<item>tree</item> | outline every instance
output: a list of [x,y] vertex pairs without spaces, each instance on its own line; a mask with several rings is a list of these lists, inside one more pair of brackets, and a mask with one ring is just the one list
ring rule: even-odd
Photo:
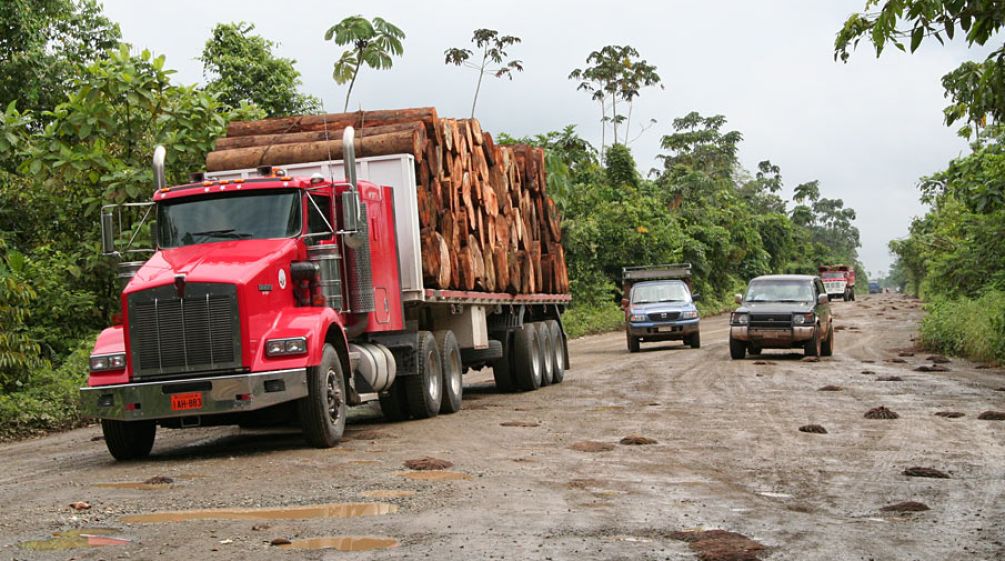
[[5,105],[12,100],[17,100],[17,107],[35,118],[45,120],[44,111],[50,110],[63,100],[84,66],[103,57],[106,50],[113,48],[120,40],[120,28],[103,16],[99,5],[94,0],[4,0],[0,5],[0,98]]
[[216,94],[218,100],[230,107],[237,108],[244,103],[253,103],[262,109],[268,117],[273,117],[318,112],[321,104],[317,98],[299,93],[297,89],[301,86],[300,73],[294,68],[295,60],[277,57],[271,51],[277,44],[251,32],[256,28],[253,24],[239,22],[227,24],[217,24],[214,28],[211,37],[206,43],[201,57],[204,67],[204,75],[211,79],[205,89]]
[[[958,29],[964,33],[968,46],[985,45],[1005,26],[1005,10],[999,0],[866,0],[865,12],[852,14],[845,22],[835,40],[835,59],[847,61],[852,51],[864,37],[873,44],[877,57],[881,55],[887,45],[891,44],[902,51],[915,52],[927,38],[933,38],[941,44],[954,38]],[[950,125],[964,118],[968,124],[959,131],[969,137],[973,126],[983,127],[988,116],[999,122],[1005,117],[1005,45],[991,52],[982,62],[966,62],[941,78],[944,88],[952,103],[944,109],[946,124]]]
[[[519,37],[509,35],[501,36],[494,30],[481,28],[475,30],[471,40],[481,52],[481,59],[479,63],[469,61],[474,54],[470,49],[450,48],[445,51],[445,64],[462,65],[478,71],[478,78],[471,111],[471,118],[474,118],[475,110],[483,78],[486,73],[491,73],[497,78],[506,77],[512,81],[513,71],[523,71],[522,61],[514,59],[506,61],[508,54],[505,49],[522,41]],[[489,69],[489,63],[497,66]]]
[[348,111],[349,99],[360,70],[364,64],[373,69],[387,69],[393,66],[393,57],[403,55],[402,39],[406,38],[403,31],[380,17],[375,17],[370,21],[358,15],[348,17],[328,29],[324,36],[325,40],[333,40],[339,46],[351,45],[349,49],[345,50],[334,65],[333,78],[339,85],[349,83],[345,100],[344,111]]

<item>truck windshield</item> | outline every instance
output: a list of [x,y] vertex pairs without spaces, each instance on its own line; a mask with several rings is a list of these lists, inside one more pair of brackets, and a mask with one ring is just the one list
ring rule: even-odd
[[171,202],[166,202],[158,204],[159,247],[170,248],[224,240],[245,239],[287,238],[299,235],[301,228],[301,205],[297,191],[260,191],[209,197],[200,197]]
[[765,280],[751,282],[745,298],[745,302],[810,302],[814,300],[812,284],[810,281],[798,280]]
[[822,279],[845,279],[845,272],[826,272],[822,274]]
[[632,290],[632,303],[637,304],[661,302],[689,302],[691,298],[685,284],[679,281],[638,284]]

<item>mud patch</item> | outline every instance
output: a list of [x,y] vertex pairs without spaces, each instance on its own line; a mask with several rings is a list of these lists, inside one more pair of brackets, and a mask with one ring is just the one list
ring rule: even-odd
[[816,390],[819,391],[826,391],[828,392],[841,391],[844,389],[840,386],[834,385],[826,385]]
[[905,359],[901,358],[890,358],[892,359],[887,359],[883,362],[901,364],[908,362]]
[[326,537],[289,540],[284,544],[277,544],[283,549],[320,550],[331,549],[346,552],[356,552],[389,549],[399,546],[398,540],[388,537],[364,536],[336,536],[334,537]]
[[581,478],[579,479],[574,479],[569,481],[566,485],[569,489],[581,490],[585,490],[593,488],[603,488],[607,483],[598,479]]
[[464,473],[452,471],[440,470],[432,471],[419,471],[397,472],[395,474],[401,477],[413,480],[428,481],[471,480],[471,477]]
[[397,512],[398,505],[386,503],[330,503],[326,504],[275,508],[253,508],[213,509],[182,511],[172,511],[123,516],[121,520],[125,523],[144,523],[177,522],[193,520],[295,520],[376,516]]
[[946,418],[959,418],[965,416],[964,412],[952,411],[939,411],[933,415]]
[[393,439],[398,438],[397,436],[380,430],[363,430],[350,433],[347,436],[352,440],[366,440],[368,441],[384,439]]
[[1005,412],[989,410],[982,413],[977,417],[980,420],[985,420],[1000,421],[1005,420]]
[[905,501],[880,508],[880,511],[885,512],[895,512],[899,513],[908,512],[921,512],[931,510],[926,504],[915,501]]
[[876,362],[875,360],[865,359],[863,360],[860,361],[860,362],[868,364],[872,364]]
[[170,477],[164,476],[154,476],[144,481],[145,484],[150,485],[169,485],[174,483],[174,479]]
[[103,528],[84,528],[53,533],[51,539],[23,542],[17,545],[22,549],[34,551],[60,551],[73,549],[92,548],[129,544],[130,540],[113,536],[119,532],[113,529]]
[[764,360],[756,360],[752,363],[755,365],[773,365],[777,364],[776,362]]
[[910,477],[934,478],[945,479],[950,479],[949,475],[937,469],[925,467],[911,467],[902,471],[903,475]]
[[839,326],[835,326],[834,329],[836,331],[842,331],[846,329],[847,329],[847,327],[843,325],[837,325]]
[[914,368],[913,371],[924,372],[945,372],[949,371],[949,369],[939,364],[934,364],[932,365],[922,365]]
[[270,546],[281,546],[288,545],[292,542],[288,538],[281,537],[275,538],[270,541]]
[[628,435],[620,440],[620,444],[625,445],[653,445],[658,443],[658,441],[654,439],[639,435]]
[[876,378],[876,381],[883,382],[899,382],[903,381],[903,378],[899,376],[883,376]]
[[360,495],[369,498],[387,499],[396,498],[402,498],[414,496],[416,493],[415,491],[405,490],[382,489],[378,490],[373,490],[361,492]]
[[860,373],[864,375],[875,375],[876,373],[875,371],[869,370],[862,370]]
[[798,430],[805,433],[828,434],[828,431],[823,426],[816,424],[809,424],[801,426]]
[[412,470],[424,471],[429,470],[444,470],[455,466],[452,462],[445,460],[429,457],[424,457],[424,458],[405,460],[404,465],[405,467]]
[[867,419],[898,419],[900,415],[884,406],[879,406],[866,412],[864,416]]
[[716,530],[679,531],[669,534],[672,539],[687,542],[700,561],[759,561],[761,553],[766,549],[763,545],[739,533],[716,529]]
[[599,442],[595,441],[580,441],[582,442],[577,442],[569,446],[569,448],[576,451],[593,453],[598,452],[606,452],[614,449],[614,445],[610,443]]
[[929,361],[935,364],[946,364],[951,362],[951,360],[942,355],[929,355],[925,360]]
[[89,503],[82,501],[76,501],[68,505],[70,509],[78,511],[88,510],[92,507]]
[[915,356],[915,352],[906,351],[902,351],[898,353],[899,358],[900,357],[911,357]]
[[530,428],[539,427],[541,423],[526,421],[509,421],[500,423],[500,426],[505,427],[519,427]]

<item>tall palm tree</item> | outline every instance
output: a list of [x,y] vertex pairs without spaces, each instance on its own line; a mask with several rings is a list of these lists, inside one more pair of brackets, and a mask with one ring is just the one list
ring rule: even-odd
[[348,111],[349,99],[360,69],[364,64],[375,69],[384,69],[391,68],[393,64],[392,56],[401,56],[403,52],[402,40],[406,37],[402,30],[379,16],[369,20],[361,16],[357,15],[348,17],[328,29],[324,35],[325,40],[333,40],[339,46],[351,45],[334,64],[333,78],[339,85],[349,83],[345,101],[344,111]]

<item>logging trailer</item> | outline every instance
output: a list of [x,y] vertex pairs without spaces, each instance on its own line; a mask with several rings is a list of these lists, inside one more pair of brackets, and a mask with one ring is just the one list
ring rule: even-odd
[[[342,438],[348,407],[376,400],[387,419],[426,418],[462,409],[462,373],[489,366],[500,391],[528,391],[562,380],[570,362],[561,316],[571,297],[567,294],[518,293],[429,288],[425,285],[414,160],[410,153],[355,159],[353,127],[346,127],[342,162],[323,161],[214,172],[203,180],[167,187],[163,172],[164,149],[159,147],[154,156],[156,189],[146,211],[156,217],[154,249],[146,260],[120,262],[122,321],[100,333],[90,359],[90,377],[81,394],[84,411],[100,419],[108,450],[119,461],[144,457],[152,450],[157,427],[178,428],[233,424],[245,426],[299,423],[309,445],[331,448]],[[102,252],[118,257],[137,254],[128,233],[141,230],[136,224],[123,228],[123,205],[102,208]]]

